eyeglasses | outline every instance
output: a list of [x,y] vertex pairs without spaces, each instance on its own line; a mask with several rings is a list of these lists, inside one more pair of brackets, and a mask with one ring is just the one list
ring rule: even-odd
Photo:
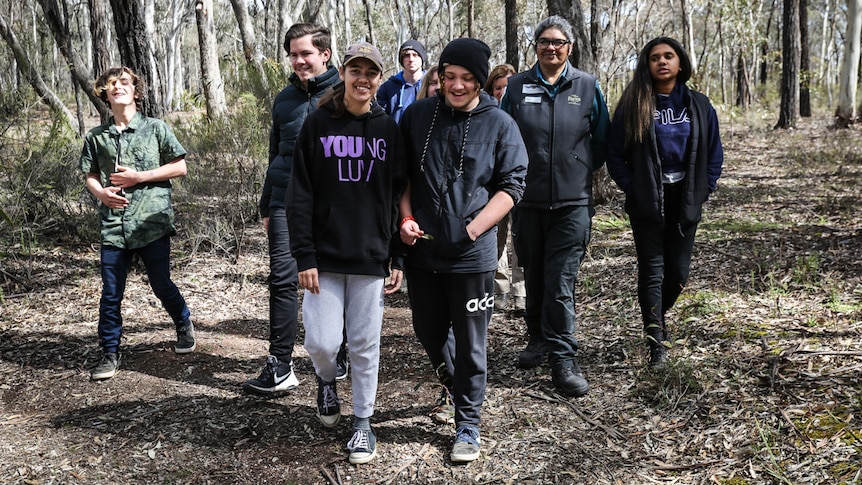
[[536,42],[536,44],[539,48],[546,49],[552,46],[557,49],[561,48],[566,45],[571,43],[571,41],[563,39],[555,39],[539,38]]

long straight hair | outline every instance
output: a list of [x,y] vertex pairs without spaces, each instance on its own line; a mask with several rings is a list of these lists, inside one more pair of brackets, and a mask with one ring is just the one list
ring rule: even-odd
[[680,70],[675,82],[684,84],[690,79],[692,71],[690,58],[680,43],[674,39],[667,37],[657,37],[646,44],[639,54],[633,77],[625,89],[616,109],[624,109],[623,125],[625,130],[625,145],[642,142],[650,127],[656,106],[654,85],[649,66],[650,53],[656,45],[665,44],[669,46],[674,50],[680,61]]

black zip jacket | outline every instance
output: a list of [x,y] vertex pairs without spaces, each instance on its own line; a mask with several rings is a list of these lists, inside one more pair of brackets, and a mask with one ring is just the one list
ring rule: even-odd
[[398,203],[406,182],[402,139],[397,124],[374,102],[371,111],[357,117],[347,112],[339,118],[332,118],[334,112],[331,105],[322,106],[307,117],[300,132],[294,157],[293,172],[286,200],[291,252],[297,262],[299,272],[315,267],[322,272],[383,276],[389,275],[390,244],[398,229]]
[[428,271],[447,273],[467,273],[491,271],[497,268],[497,248],[496,227],[482,234],[474,243],[467,234],[466,227],[487,204],[497,191],[505,191],[517,205],[524,191],[527,160],[527,152],[517,126],[511,117],[498,108],[495,100],[482,90],[479,105],[470,112],[463,112],[446,106],[442,95],[416,101],[408,107],[400,124],[406,143],[412,210],[419,227],[434,239],[421,239],[407,249],[408,262]]

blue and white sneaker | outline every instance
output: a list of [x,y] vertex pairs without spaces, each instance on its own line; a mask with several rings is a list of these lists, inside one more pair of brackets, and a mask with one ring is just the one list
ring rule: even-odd
[[480,455],[481,443],[479,431],[476,427],[464,425],[457,428],[454,444],[449,458],[454,462],[462,463],[471,462],[477,459]]
[[349,462],[352,464],[364,464],[370,462],[376,455],[376,436],[373,430],[355,430],[354,434],[347,444],[347,448],[349,452]]

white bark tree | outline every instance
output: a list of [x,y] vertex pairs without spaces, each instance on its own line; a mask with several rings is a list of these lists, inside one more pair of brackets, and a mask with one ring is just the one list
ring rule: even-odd
[[854,110],[856,102],[857,79],[860,55],[860,34],[862,34],[862,0],[848,0],[847,31],[845,36],[844,55],[840,74],[839,91],[839,98],[835,121],[837,126],[845,127],[854,122],[855,118]]
[[213,17],[213,0],[197,0],[195,7],[195,12],[199,42],[201,69],[202,81],[206,103],[208,118],[213,119],[222,117],[227,111],[223,80],[220,72],[217,41],[215,35]]

